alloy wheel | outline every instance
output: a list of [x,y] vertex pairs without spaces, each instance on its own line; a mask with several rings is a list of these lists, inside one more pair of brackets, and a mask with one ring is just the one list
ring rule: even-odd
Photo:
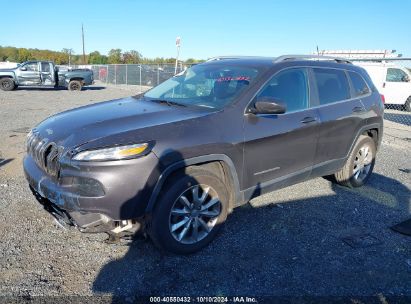
[[221,214],[222,206],[217,193],[213,188],[207,185],[202,184],[198,185],[195,185],[185,190],[177,199],[172,206],[169,218],[169,230],[176,241],[185,244],[192,244],[200,241],[206,237],[210,233],[217,223],[218,217]]
[[371,149],[369,145],[363,145],[359,150],[356,156],[354,161],[353,176],[357,181],[361,182],[369,175],[372,163],[373,157],[372,149]]

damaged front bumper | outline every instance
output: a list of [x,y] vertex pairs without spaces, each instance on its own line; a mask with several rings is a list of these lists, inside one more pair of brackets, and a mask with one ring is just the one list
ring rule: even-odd
[[30,155],[26,155],[23,162],[25,175],[36,198],[50,214],[54,216],[60,224],[75,226],[83,232],[107,232],[117,228],[119,224],[124,223],[128,220],[140,218],[144,215],[149,193],[147,183],[150,179],[151,173],[158,163],[157,157],[152,153],[142,158],[123,161],[78,164],[62,166],[59,177],[50,176],[40,169],[34,160]]

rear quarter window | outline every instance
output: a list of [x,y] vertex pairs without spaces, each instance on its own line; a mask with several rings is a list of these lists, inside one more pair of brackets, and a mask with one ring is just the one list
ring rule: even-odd
[[354,97],[357,97],[367,95],[370,91],[369,87],[368,86],[362,76],[355,72],[348,72],[354,91]]
[[343,70],[322,68],[313,68],[313,71],[318,90],[320,104],[322,105],[344,100],[351,98],[350,95],[350,89],[347,77]]

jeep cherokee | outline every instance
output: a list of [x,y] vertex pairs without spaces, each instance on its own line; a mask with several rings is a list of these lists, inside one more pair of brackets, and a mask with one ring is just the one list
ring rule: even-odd
[[232,210],[258,195],[316,177],[332,175],[336,182],[349,187],[358,187],[364,184],[372,173],[383,130],[383,105],[379,94],[365,70],[342,59],[310,56],[282,56],[275,58],[251,57],[220,57],[192,67],[138,96],[98,103],[59,113],[43,121],[28,134],[24,169],[26,177],[35,196],[52,215],[62,224],[74,225],[83,232],[106,232],[115,236],[144,229],[160,249],[177,253],[190,253],[201,249],[213,239]]

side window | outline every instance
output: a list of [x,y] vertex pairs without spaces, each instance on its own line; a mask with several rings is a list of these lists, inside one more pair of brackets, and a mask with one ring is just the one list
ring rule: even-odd
[[50,64],[47,62],[42,62],[41,64],[41,68],[42,72],[50,72]]
[[334,69],[318,68],[314,68],[313,70],[318,89],[318,92],[321,105],[344,100],[350,98],[350,91],[348,81],[345,72],[342,70]]
[[365,81],[362,77],[362,76],[355,72],[349,72],[349,76],[351,80],[355,92],[355,96],[353,97],[357,97],[365,95],[369,93],[370,91]]
[[307,70],[304,68],[293,68],[278,73],[263,87],[257,97],[270,97],[285,103],[286,107],[286,112],[291,112],[309,108],[308,107],[309,96]]
[[28,63],[23,66],[24,67],[25,67],[27,71],[33,71],[37,72],[38,70],[38,63]]
[[407,76],[407,74],[403,71],[400,69],[392,68],[388,68],[387,71],[386,81],[389,82],[406,82]]

